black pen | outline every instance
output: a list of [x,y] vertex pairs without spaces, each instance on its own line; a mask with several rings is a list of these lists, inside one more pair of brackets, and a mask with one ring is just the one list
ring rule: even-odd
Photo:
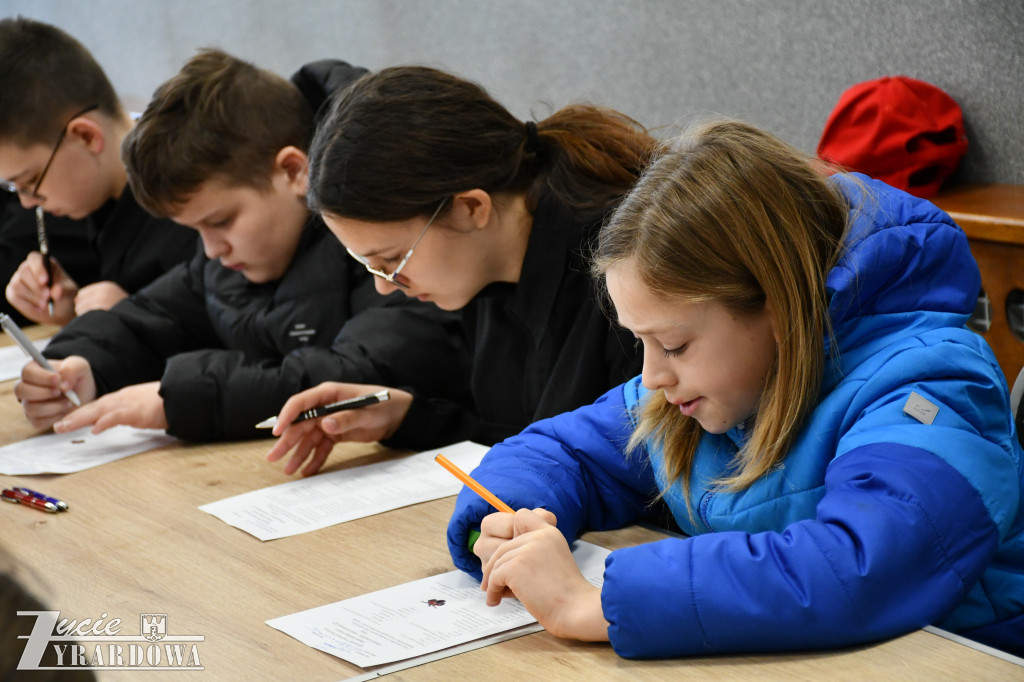
[[[390,399],[390,392],[386,389],[378,392],[351,399],[345,400],[314,408],[302,412],[292,423],[323,417],[340,411],[354,409],[376,404]],[[272,428],[279,422],[277,416],[273,416],[257,424],[255,428],[261,429]]]
[[[40,252],[42,256],[47,278],[46,288],[49,290],[52,285],[52,267],[45,228],[44,213],[42,206],[36,206],[36,213],[37,237]],[[54,304],[51,295],[48,299],[47,304],[48,312],[51,319],[54,317]]]

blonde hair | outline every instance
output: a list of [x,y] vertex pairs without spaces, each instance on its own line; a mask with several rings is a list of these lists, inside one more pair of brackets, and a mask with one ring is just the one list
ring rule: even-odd
[[[730,491],[747,488],[783,460],[803,421],[817,404],[826,360],[824,338],[830,334],[825,277],[838,258],[848,220],[848,204],[837,187],[826,179],[826,167],[766,132],[735,120],[717,120],[698,126],[660,154],[600,231],[593,271],[601,277],[612,265],[628,261],[651,292],[668,300],[719,303],[740,314],[755,314],[767,308],[778,336],[777,357],[767,379],[747,441],[717,485]],[[682,483],[687,499],[694,456],[702,433],[699,422],[683,415],[658,392],[643,403],[630,449],[650,439],[664,446],[667,478]]]

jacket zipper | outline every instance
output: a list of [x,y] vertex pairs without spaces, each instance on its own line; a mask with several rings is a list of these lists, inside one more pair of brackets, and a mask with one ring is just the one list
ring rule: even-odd
[[708,518],[708,508],[715,493],[711,491],[707,491],[702,496],[700,504],[700,518],[707,532],[715,532],[711,525]]

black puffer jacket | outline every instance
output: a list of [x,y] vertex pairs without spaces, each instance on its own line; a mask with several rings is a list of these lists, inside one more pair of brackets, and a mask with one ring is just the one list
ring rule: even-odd
[[[276,282],[255,284],[200,253],[109,311],[92,311],[72,321],[51,342],[44,354],[53,359],[77,354],[89,360],[100,395],[129,385],[159,380],[170,434],[189,440],[241,439],[267,434],[254,429],[255,423],[276,413],[290,395],[327,380],[400,386],[463,403],[468,401],[468,355],[457,316],[395,293],[385,298],[377,294],[371,277],[344,249],[316,216],[310,218],[288,271]],[[336,86],[346,82],[338,73],[357,77],[364,71],[336,61],[304,68],[305,77],[317,72]],[[317,108],[324,100],[310,102]]]
[[397,294],[385,297],[376,293],[370,274],[350,257],[316,217],[308,224],[289,270],[279,281],[257,285],[199,254],[109,311],[90,312],[74,320],[53,339],[44,354],[53,359],[79,354],[89,361],[100,394],[159,379],[170,434],[193,441],[249,438],[267,434],[253,428],[258,421],[277,413],[287,397],[326,380],[406,386],[433,395],[441,394],[463,402],[468,358],[461,340],[461,328],[455,316]]
[[167,218],[158,218],[151,215],[137,203],[130,186],[126,185],[118,199],[109,201],[85,220],[89,239],[99,257],[99,281],[114,281],[131,295],[177,265],[190,259],[199,249],[199,239],[194,231]]

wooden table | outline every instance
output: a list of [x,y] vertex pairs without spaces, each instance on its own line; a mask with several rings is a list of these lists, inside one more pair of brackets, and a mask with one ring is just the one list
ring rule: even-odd
[[[289,479],[264,459],[270,441],[208,445],[173,445],[78,473],[58,476],[0,477],[3,486],[26,485],[66,500],[71,508],[67,513],[49,514],[12,504],[1,505],[0,566],[9,569],[51,609],[61,610],[61,618],[121,617],[125,634],[136,634],[141,613],[167,614],[167,635],[203,635],[206,641],[197,644],[204,671],[99,671],[99,680],[341,680],[362,672],[351,664],[308,647],[266,625],[265,620],[451,570],[444,532],[455,498],[426,503],[292,537],[264,543],[197,509],[199,505]],[[1024,679],[1024,667],[920,630],[890,641],[845,650],[794,654],[708,657],[662,661],[631,661],[618,658],[608,645],[563,641],[542,632],[395,673],[393,680],[612,679],[676,680],[682,677],[772,680],[821,680],[903,679],[907,680]],[[33,435],[12,395],[13,382],[0,383],[0,446]],[[328,461],[330,470],[401,456],[374,445],[350,445],[337,449]],[[631,528],[620,531],[588,534],[585,539],[613,549],[659,538],[651,529]],[[22,647],[22,642],[0,642],[1,647]]]

